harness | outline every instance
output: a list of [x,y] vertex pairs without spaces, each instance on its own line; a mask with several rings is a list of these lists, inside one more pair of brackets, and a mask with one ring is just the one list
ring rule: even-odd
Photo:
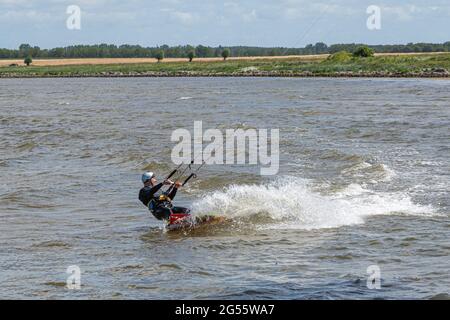
[[149,203],[148,207],[151,212],[152,210],[152,212],[158,208],[159,207],[164,207],[170,209],[173,207],[172,200],[165,194],[161,194],[158,198],[157,200],[153,198]]

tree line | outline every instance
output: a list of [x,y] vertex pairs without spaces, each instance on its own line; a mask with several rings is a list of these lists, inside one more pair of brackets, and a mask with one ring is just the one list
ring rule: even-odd
[[[13,59],[30,57],[37,58],[156,58],[162,56],[170,58],[186,58],[191,60],[195,57],[223,57],[224,52],[228,52],[230,56],[240,57],[253,56],[273,56],[296,55],[330,54],[342,51],[354,52],[365,44],[334,44],[329,46],[321,42],[314,44],[310,44],[302,48],[268,47],[236,46],[226,48],[221,46],[217,47],[213,47],[200,45],[194,47],[190,45],[178,46],[171,46],[165,45],[154,47],[145,47],[138,45],[121,45],[119,46],[110,44],[88,45],[78,45],[48,49],[41,49],[40,47],[27,44],[20,45],[18,49],[0,49],[0,59]],[[375,53],[397,53],[420,52],[450,52],[450,41],[441,44],[425,43],[410,43],[402,45],[368,45]]]

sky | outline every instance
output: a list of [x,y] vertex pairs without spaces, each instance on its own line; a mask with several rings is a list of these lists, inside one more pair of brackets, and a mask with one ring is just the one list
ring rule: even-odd
[[[340,43],[401,44],[412,42],[428,42],[439,43],[450,41],[450,0],[393,0],[389,1],[373,0],[241,0],[187,0],[69,0],[0,0],[0,48],[16,48],[22,43],[27,43],[45,48],[78,44],[94,44],[99,43],[118,44],[139,44],[145,46],[199,44],[214,46],[222,45],[227,46],[242,45],[272,47],[302,47],[310,43],[323,42],[329,44]],[[69,5],[77,5],[81,10],[81,30],[68,30],[66,22],[70,15],[66,12]],[[380,7],[381,30],[369,30],[366,23],[370,15],[366,10],[371,4]]]

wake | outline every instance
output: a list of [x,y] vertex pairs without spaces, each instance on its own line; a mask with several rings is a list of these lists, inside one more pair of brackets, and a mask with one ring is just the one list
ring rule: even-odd
[[312,190],[307,180],[293,177],[284,177],[266,185],[232,185],[220,191],[213,192],[193,203],[192,209],[194,215],[214,214],[228,217],[234,220],[248,221],[257,224],[269,224],[271,228],[288,228],[309,230],[327,228],[333,228],[364,223],[364,219],[368,216],[397,214],[431,216],[435,213],[432,206],[426,206],[414,203],[407,193],[384,193],[367,190],[356,184],[352,184],[342,191],[334,194],[323,195]]

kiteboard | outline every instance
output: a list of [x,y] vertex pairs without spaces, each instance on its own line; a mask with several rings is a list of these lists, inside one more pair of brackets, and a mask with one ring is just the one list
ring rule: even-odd
[[169,219],[166,224],[166,229],[169,231],[190,230],[199,228],[204,226],[217,225],[225,222],[229,220],[225,217],[221,216],[206,215],[202,216],[194,216],[188,213],[174,213],[170,215]]

